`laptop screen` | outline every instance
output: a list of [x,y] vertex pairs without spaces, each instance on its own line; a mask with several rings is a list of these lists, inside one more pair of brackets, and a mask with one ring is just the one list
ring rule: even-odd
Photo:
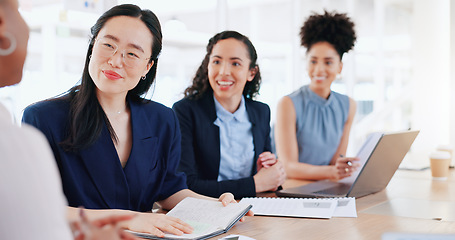
[[357,157],[359,158],[359,162],[360,166],[351,176],[343,179],[339,181],[340,183],[353,184],[359,174],[364,166],[366,162],[375,148],[377,144],[382,137],[384,133],[376,132],[368,135],[366,140],[358,152]]
[[401,132],[387,133],[382,135],[361,170],[352,186],[351,190],[349,191],[348,196],[362,196],[380,191],[385,188],[395,173],[404,157],[409,150],[419,131],[403,131]]

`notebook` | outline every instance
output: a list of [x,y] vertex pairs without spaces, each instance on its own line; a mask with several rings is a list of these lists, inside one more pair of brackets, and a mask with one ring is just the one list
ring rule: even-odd
[[167,233],[166,232],[164,237],[160,237],[150,234],[125,230],[145,239],[173,240],[177,239],[194,240],[199,240],[206,239],[225,233],[230,229],[250,210],[252,206],[244,203],[231,203],[224,207],[221,202],[208,199],[200,199],[191,197],[187,197],[181,201],[171,210],[165,215],[178,218],[189,224],[193,227],[193,232],[190,234],[184,234],[180,236]]
[[386,187],[420,131],[401,131],[403,132],[383,133],[374,133],[370,135],[362,146],[357,155],[360,160],[361,168],[349,177],[336,182],[328,180],[322,180],[298,187],[281,190],[276,192],[276,196],[286,197],[360,197],[381,191]]

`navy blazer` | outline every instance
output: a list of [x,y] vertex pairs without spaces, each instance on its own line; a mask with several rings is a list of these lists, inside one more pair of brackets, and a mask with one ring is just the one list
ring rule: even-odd
[[77,152],[67,152],[63,150],[59,143],[66,139],[69,122],[69,99],[56,99],[37,103],[26,108],[23,117],[23,122],[30,124],[42,131],[49,141],[57,162],[61,175],[64,191],[70,206],[74,207],[83,206],[90,209],[126,209],[145,212],[151,210],[154,202],[165,199],[178,191],[187,188],[184,174],[176,171],[180,157],[180,133],[177,118],[171,109],[152,101],[138,102],[128,101],[131,112],[132,136],[132,149],[127,163],[123,169],[106,125],[104,125],[100,136],[94,144]]
[[220,142],[219,127],[213,123],[217,118],[215,104],[213,97],[213,93],[210,91],[201,98],[196,100],[192,100],[185,98],[175,103],[173,108],[179,120],[182,137],[182,156],[180,161],[179,170],[185,172],[187,176],[187,183],[189,188],[198,193],[214,197],[219,197],[222,193],[227,192],[233,193],[236,199],[248,196],[256,196],[255,184],[253,176],[257,171],[256,162],[259,154],[265,151],[271,151],[270,134],[270,109],[266,104],[248,99],[244,99],[247,113],[252,124],[252,130],[255,156],[251,163],[253,166],[250,177],[235,180],[217,181],[219,173],[220,161]]

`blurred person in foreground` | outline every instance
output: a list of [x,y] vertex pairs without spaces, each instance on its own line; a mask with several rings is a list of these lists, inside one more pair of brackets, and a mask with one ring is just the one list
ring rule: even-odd
[[[13,124],[11,116],[5,107],[0,104],[0,221],[0,239],[16,239],[20,240],[27,239],[45,240],[54,239],[64,240],[103,239],[107,240],[116,239],[137,239],[124,231],[116,225],[122,221],[131,220],[135,215],[108,216],[94,221],[90,221],[84,217],[83,211],[79,209],[80,218],[72,218],[71,229],[68,223],[66,202],[58,172],[52,153],[44,136],[38,130],[26,125],[20,127]],[[16,84],[21,81],[23,68],[26,56],[29,36],[29,29],[19,12],[17,0],[0,0],[0,88]]]

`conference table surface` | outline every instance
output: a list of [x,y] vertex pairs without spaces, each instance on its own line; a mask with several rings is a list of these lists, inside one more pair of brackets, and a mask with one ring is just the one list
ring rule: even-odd
[[[239,222],[225,234],[212,238],[217,239],[230,235],[237,234],[260,240],[267,239],[380,239],[383,234],[387,232],[439,234],[455,234],[455,220],[431,219],[398,216],[390,213],[378,214],[370,214],[367,210],[399,198],[406,201],[424,200],[430,202],[438,201],[449,202],[455,202],[455,169],[450,169],[448,180],[442,181],[432,179],[430,170],[418,171],[398,170],[389,183],[385,190],[356,199],[357,218],[342,218],[320,219],[262,216],[246,217],[245,222]],[[283,188],[295,187],[309,183],[309,181],[305,181],[288,179],[283,186]],[[259,197],[276,197],[274,192],[258,194]],[[455,215],[455,209],[447,209],[447,211],[454,211],[451,216]]]

